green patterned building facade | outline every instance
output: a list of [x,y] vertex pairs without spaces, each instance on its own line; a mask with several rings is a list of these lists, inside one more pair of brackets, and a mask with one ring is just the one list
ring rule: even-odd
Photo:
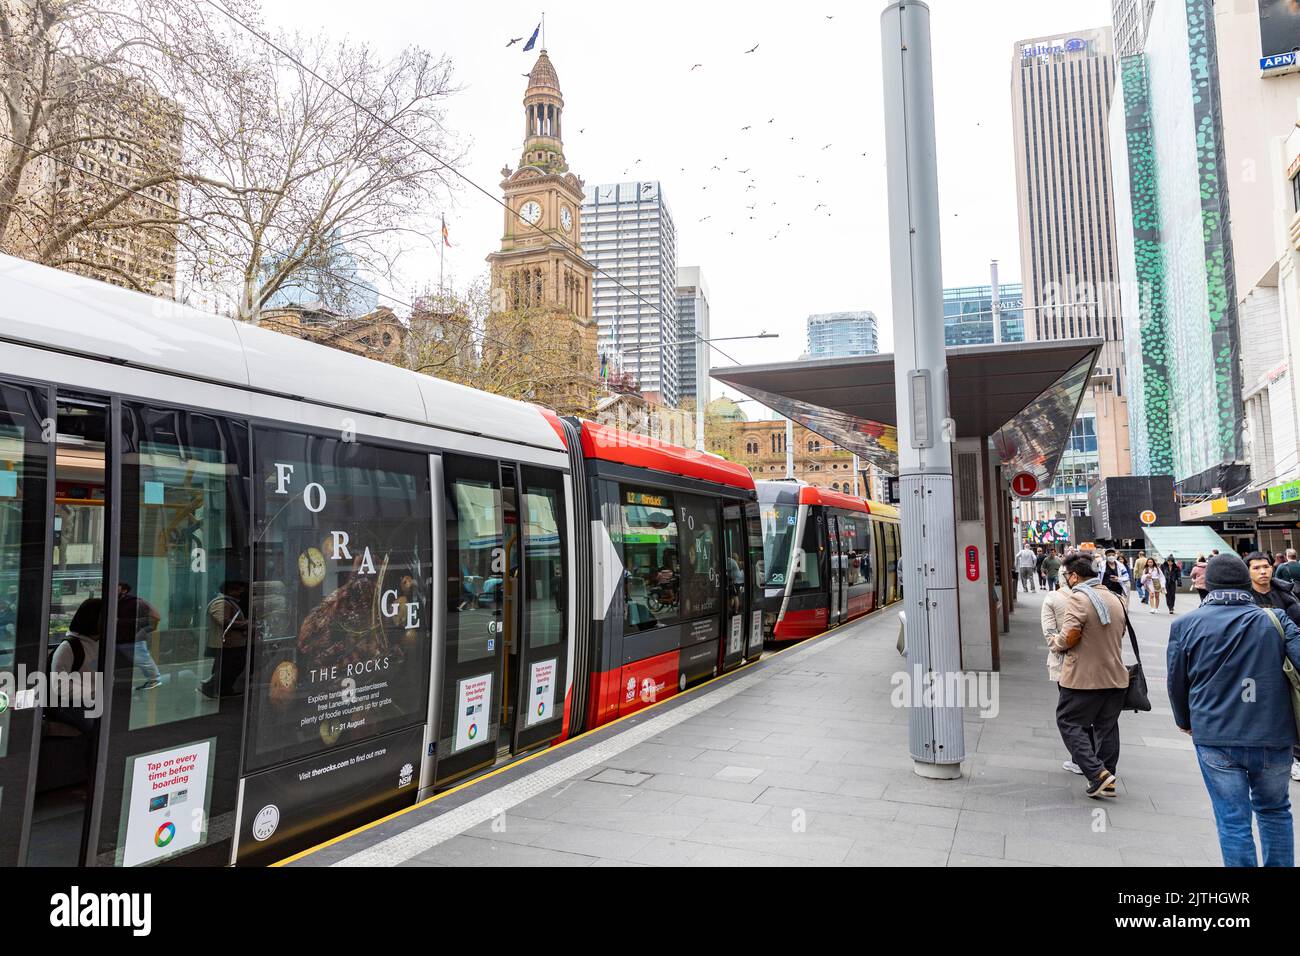
[[1169,336],[1164,301],[1164,269],[1156,166],[1151,126],[1150,99],[1144,55],[1140,54],[1119,57],[1119,86],[1111,111],[1112,166],[1123,319],[1125,325],[1126,363],[1129,386],[1130,448],[1134,474],[1174,474],[1174,465],[1169,421],[1170,385],[1167,348]]
[[1199,476],[1210,484],[1219,466],[1241,460],[1244,417],[1234,275],[1215,44],[1212,0],[1160,0],[1154,10],[1143,53],[1119,58],[1122,94],[1111,107],[1112,134],[1121,122],[1126,150],[1113,150],[1122,293],[1130,382],[1130,440],[1135,474],[1172,474],[1177,482],[1195,485]]

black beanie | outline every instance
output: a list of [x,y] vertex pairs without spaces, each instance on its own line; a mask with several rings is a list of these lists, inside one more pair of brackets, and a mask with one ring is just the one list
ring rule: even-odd
[[1237,554],[1223,553],[1210,558],[1206,568],[1205,579],[1207,590],[1230,588],[1248,590],[1252,587],[1249,570],[1244,561]]

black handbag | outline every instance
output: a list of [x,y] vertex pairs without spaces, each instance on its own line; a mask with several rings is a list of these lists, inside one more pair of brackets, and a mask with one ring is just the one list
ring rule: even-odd
[[1129,682],[1124,699],[1123,710],[1131,710],[1135,712],[1148,712],[1153,709],[1149,699],[1147,684],[1143,671],[1136,637],[1133,627],[1125,609],[1125,627],[1130,638],[1136,663],[1127,666],[1129,677]]

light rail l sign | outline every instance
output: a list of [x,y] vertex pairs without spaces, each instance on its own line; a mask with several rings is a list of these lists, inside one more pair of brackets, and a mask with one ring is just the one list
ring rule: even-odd
[[1026,472],[1019,472],[1011,479],[1011,490],[1018,496],[1024,498],[1031,497],[1037,493],[1038,489],[1038,480],[1032,473]]

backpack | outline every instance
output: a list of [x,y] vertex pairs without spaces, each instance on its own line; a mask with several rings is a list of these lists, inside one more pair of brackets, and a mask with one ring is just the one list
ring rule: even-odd
[[[80,639],[70,634],[64,640],[69,645],[72,652],[73,661],[70,673],[81,673],[86,659],[86,654],[84,645]],[[47,672],[53,672],[53,659],[57,651],[57,649],[50,653],[47,663]]]

